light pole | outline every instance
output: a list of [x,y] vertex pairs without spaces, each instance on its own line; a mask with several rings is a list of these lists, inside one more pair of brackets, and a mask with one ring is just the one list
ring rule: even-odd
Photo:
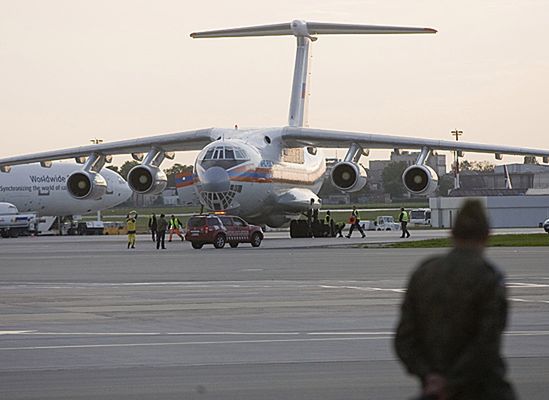
[[[459,189],[460,187],[459,172],[459,151],[457,150],[455,151],[454,152],[454,177],[455,175],[454,182],[454,189]],[[463,134],[463,131],[456,129],[450,132],[455,137],[456,141],[458,141],[460,136]]]

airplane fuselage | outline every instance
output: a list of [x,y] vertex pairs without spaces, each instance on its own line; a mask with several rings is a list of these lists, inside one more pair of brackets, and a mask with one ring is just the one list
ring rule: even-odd
[[73,163],[55,163],[49,168],[44,168],[37,164],[15,166],[10,173],[0,175],[0,202],[6,202],[15,205],[20,212],[35,212],[43,216],[55,216],[80,215],[94,212],[115,206],[127,200],[131,195],[131,191],[122,177],[115,172],[105,168],[100,172],[107,182],[107,192],[103,197],[97,200],[84,200],[73,198],[66,189],[67,178],[71,173],[80,170],[81,166]]
[[326,168],[324,156],[320,150],[312,147],[288,147],[281,139],[281,128],[256,129],[242,130],[218,129],[214,131],[219,138],[205,147],[199,154],[195,162],[194,173],[185,177],[178,185],[179,192],[192,189],[200,202],[206,209],[226,212],[239,215],[254,223],[281,226],[293,217],[311,207],[310,200],[319,205],[317,194],[323,182]]

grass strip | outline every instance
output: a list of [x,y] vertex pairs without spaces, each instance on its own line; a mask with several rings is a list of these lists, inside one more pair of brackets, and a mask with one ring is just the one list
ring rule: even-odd
[[[537,234],[515,234],[493,235],[489,238],[488,247],[528,247],[549,246],[549,235],[542,233]],[[441,239],[432,239],[416,241],[409,241],[389,244],[385,247],[394,248],[440,248],[453,246],[452,238],[443,238]]]

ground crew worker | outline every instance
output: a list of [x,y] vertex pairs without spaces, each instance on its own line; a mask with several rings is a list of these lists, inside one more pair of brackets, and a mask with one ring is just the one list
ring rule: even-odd
[[335,233],[336,237],[343,237],[343,229],[344,229],[346,224],[343,222],[339,222],[335,224]]
[[409,220],[409,215],[407,211],[403,208],[401,208],[401,211],[399,215],[399,219],[398,219],[401,224],[401,229],[402,233],[401,238],[404,238],[406,235],[406,238],[410,237],[410,234],[407,228],[407,227]]
[[329,210],[326,213],[326,215],[324,221],[326,225],[327,225],[329,230],[328,232],[330,237],[334,237],[335,235],[335,223],[333,219]]
[[313,216],[314,210],[313,208],[314,200],[312,197],[310,200],[310,206],[306,213],[308,229],[308,237],[312,237],[313,235],[312,225],[313,223]]
[[166,230],[168,226],[168,222],[166,221],[165,216],[164,214],[161,214],[160,217],[157,222],[156,239],[156,248],[160,250],[160,245],[163,249],[167,248],[165,246],[165,238]]
[[129,250],[130,246],[133,250],[135,248],[136,236],[136,224],[137,214],[135,211],[132,211],[127,215],[126,222],[128,241],[127,247]]
[[484,208],[478,200],[468,200],[464,204],[455,221],[452,231],[455,246],[447,254],[430,258],[424,261],[412,274],[401,310],[401,315],[394,341],[396,353],[409,372],[421,380],[423,396],[435,399],[460,400],[512,400],[516,398],[512,387],[505,378],[505,365],[501,355],[501,339],[507,317],[507,300],[503,274],[482,256],[489,234],[489,225]]
[[180,232],[182,225],[179,219],[173,215],[172,215],[169,222],[169,228],[170,232],[168,242],[172,242],[172,237],[174,233],[179,236],[182,241],[185,240],[183,236]]
[[345,237],[350,238],[352,234],[352,233],[355,228],[361,233],[363,239],[366,236],[359,223],[360,223],[360,217],[359,212],[356,207],[356,206],[353,205],[353,207],[349,222],[351,225],[348,235]]
[[148,224],[149,229],[151,232],[152,237],[152,241],[155,242],[156,241],[156,237],[157,221],[155,214],[153,213],[149,219]]

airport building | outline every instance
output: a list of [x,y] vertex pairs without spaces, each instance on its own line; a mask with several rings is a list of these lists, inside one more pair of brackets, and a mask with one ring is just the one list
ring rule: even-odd
[[[474,196],[478,199],[481,200],[487,209],[492,228],[498,228],[539,227],[542,222],[549,217],[549,190],[537,190],[533,193],[545,193],[534,195],[488,196]],[[457,212],[462,204],[468,197],[437,197],[429,199],[430,207],[432,211],[431,218],[432,227],[443,228],[451,228]]]
[[438,197],[429,199],[432,212],[431,226],[441,228],[451,228],[457,211],[466,198],[478,198],[483,202],[489,214],[492,227],[497,228],[532,227],[538,227],[540,223],[549,217],[549,167],[544,165],[530,164],[512,164],[507,166],[513,189],[505,189],[505,174],[503,166],[496,166],[494,170],[489,172],[467,171],[460,174],[461,188],[452,190],[449,197]]

